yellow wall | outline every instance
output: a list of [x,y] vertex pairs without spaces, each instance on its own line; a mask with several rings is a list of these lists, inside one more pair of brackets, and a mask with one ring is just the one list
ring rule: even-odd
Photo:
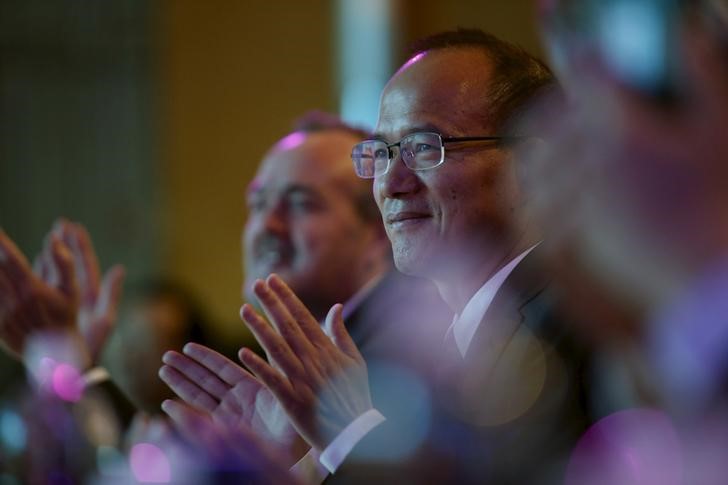
[[330,19],[326,1],[225,1],[171,0],[164,3],[160,13],[160,73],[162,182],[165,194],[164,270],[196,290],[216,321],[226,325],[216,329],[227,337],[241,335],[242,327],[237,314],[241,302],[240,291],[242,277],[239,239],[244,219],[244,190],[266,148],[290,128],[291,120],[310,108],[335,109],[335,99],[332,90]]

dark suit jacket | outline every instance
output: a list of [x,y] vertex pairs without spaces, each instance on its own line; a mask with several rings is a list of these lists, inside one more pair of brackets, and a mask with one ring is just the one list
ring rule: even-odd
[[[441,345],[443,337],[452,319],[452,313],[442,300],[434,285],[428,280],[404,275],[392,268],[370,291],[345,321],[346,327],[364,358],[374,378],[378,373],[395,368],[421,374],[431,367],[432,357],[431,350]],[[377,389],[373,389],[373,399],[377,402]]]
[[[585,376],[588,369],[588,356],[573,336],[572,327],[559,309],[559,297],[549,283],[548,277],[540,268],[538,251],[534,250],[519,264],[500,289],[481,322],[464,359],[458,355],[451,359],[443,355],[442,345],[429,353],[441,368],[440,378],[429,384],[429,415],[426,423],[427,431],[411,453],[398,456],[396,446],[402,435],[417,433],[405,417],[383,413],[388,419],[360,442],[330,481],[345,483],[455,483],[542,484],[561,483],[569,452],[590,421],[587,411]],[[401,394],[397,397],[415,412],[422,407],[417,399]]]

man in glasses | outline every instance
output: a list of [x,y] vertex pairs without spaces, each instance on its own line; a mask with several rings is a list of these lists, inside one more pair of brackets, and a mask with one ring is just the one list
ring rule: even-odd
[[[405,398],[411,411],[407,416],[389,416],[370,401],[365,360],[346,331],[341,306],[335,305],[325,319],[331,338],[321,333],[316,320],[277,275],[256,282],[252,287],[273,328],[247,304],[241,315],[273,362],[267,363],[244,348],[240,359],[275,396],[302,437],[321,454],[320,461],[337,479],[371,481],[380,476],[417,482],[445,480],[478,483],[558,483],[568,449],[586,424],[580,396],[581,358],[554,312],[547,278],[538,261],[539,232],[525,214],[513,144],[520,140],[515,127],[518,116],[528,103],[555,84],[549,69],[520,49],[479,31],[458,31],[437,35],[424,41],[383,90],[375,136],[354,146],[352,156],[358,176],[373,179],[373,190],[399,271],[431,280],[456,316],[443,341],[429,350],[433,364],[441,370],[425,392],[413,391]],[[401,446],[403,437],[425,436],[408,449]],[[342,475],[341,465],[345,460],[354,475]]]

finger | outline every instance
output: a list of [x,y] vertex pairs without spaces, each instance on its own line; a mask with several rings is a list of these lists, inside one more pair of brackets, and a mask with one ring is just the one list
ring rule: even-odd
[[278,297],[287,311],[298,324],[298,328],[300,328],[310,341],[318,346],[325,346],[329,344],[329,340],[321,329],[318,321],[312,316],[310,312],[285,282],[277,275],[274,274],[268,277],[267,282],[269,287]]
[[29,302],[26,298],[31,290],[25,288],[26,294],[19,291],[5,273],[0,272],[0,339],[4,339],[8,345],[18,354],[22,353],[25,340],[36,330],[46,329],[47,319],[44,314],[43,309],[40,305]]
[[44,241],[44,247],[40,255],[42,262],[42,275],[43,281],[52,286],[57,287],[59,283],[59,278],[58,271],[52,259],[51,252],[51,234],[48,234]]
[[34,273],[42,279],[45,280],[45,276],[44,272],[43,261],[42,253],[39,253],[33,260],[32,268]]
[[78,286],[75,274],[75,270],[72,255],[68,246],[54,233],[51,237],[51,256],[54,264],[58,271],[59,276],[58,289],[65,295],[73,301],[78,301]]
[[293,394],[293,390],[289,382],[277,371],[269,364],[249,349],[246,348],[241,350],[240,355],[242,361],[261,383],[266,386],[285,408],[290,408]]
[[249,304],[244,304],[241,310],[241,316],[243,320],[265,352],[269,361],[281,368],[288,376],[300,375],[303,371],[303,364],[290,348],[287,342],[272,329],[271,326],[256,313]]
[[0,273],[0,344],[4,344],[7,349],[17,357],[22,353],[22,338],[23,334],[18,330],[18,322],[13,314],[14,310],[17,305],[17,298],[15,295],[15,291],[12,286],[3,273]]
[[15,306],[19,304],[19,296],[13,283],[8,274],[2,270],[2,266],[0,266],[0,306],[4,306],[10,311]]
[[218,376],[192,359],[174,351],[167,351],[163,356],[162,361],[182,374],[186,379],[190,381],[210,395],[220,401],[229,390],[231,386],[222,381]]
[[98,296],[100,284],[100,270],[97,255],[94,249],[90,235],[83,225],[77,223],[72,225],[72,238],[74,242],[77,267],[80,269],[79,274],[79,283],[82,289],[82,293],[85,301],[94,302]]
[[229,359],[209,348],[199,344],[193,343],[187,343],[183,349],[183,353],[203,366],[208,369],[220,379],[230,386],[234,386],[243,380],[255,382],[255,379],[249,373]]
[[303,356],[310,356],[316,353],[315,348],[301,329],[299,322],[294,319],[280,299],[265,282],[258,280],[254,285],[253,290],[267,316],[271,323],[297,356],[303,360],[310,360]]
[[342,351],[349,356],[359,361],[364,361],[357,347],[346,328],[343,319],[343,305],[337,304],[332,307],[328,313],[325,321],[328,328],[330,328],[334,343]]
[[253,286],[253,292],[259,301],[261,306],[272,325],[275,327],[279,334],[285,338],[292,336],[303,336],[300,328],[293,319],[292,315],[288,311],[274,292],[273,292],[268,283],[258,279]]
[[116,324],[119,304],[120,304],[125,276],[125,271],[122,265],[114,265],[106,274],[103,279],[93,313],[94,317],[88,336],[89,343],[96,352],[100,352],[108,337]]
[[163,410],[170,418],[182,436],[194,444],[200,444],[200,442],[207,444],[211,444],[210,437],[211,439],[210,430],[212,426],[212,421],[198,411],[186,404],[173,400],[168,399],[163,402],[161,406]]
[[30,280],[33,276],[31,268],[26,258],[4,231],[0,228],[0,271],[5,272],[11,282],[16,282],[15,287]]
[[211,413],[218,407],[219,401],[209,394],[203,389],[193,382],[188,379],[185,375],[169,365],[163,365],[158,372],[160,379],[167,384],[169,388],[183,400],[192,406],[201,410]]

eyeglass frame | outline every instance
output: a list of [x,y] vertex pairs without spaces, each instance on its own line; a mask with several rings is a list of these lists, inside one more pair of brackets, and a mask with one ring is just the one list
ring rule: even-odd
[[[404,164],[409,170],[416,171],[422,171],[432,169],[442,165],[445,161],[445,143],[452,143],[486,141],[513,142],[528,138],[521,136],[479,136],[457,137],[443,137],[440,133],[434,132],[423,131],[408,134],[395,143],[388,143],[384,140],[380,139],[370,139],[357,143],[352,150],[351,157],[356,171],[356,167],[357,163],[354,159],[354,149],[363,144],[369,142],[379,142],[384,143],[388,151],[388,159],[386,169],[378,176],[385,175],[390,169],[394,158],[392,148],[397,147]],[[402,154],[401,144],[404,139],[417,135],[434,135],[438,137],[440,141],[440,161],[436,164],[429,167],[414,168],[410,167]],[[367,176],[363,176],[356,172],[357,176],[364,179],[373,179],[378,175]]]

